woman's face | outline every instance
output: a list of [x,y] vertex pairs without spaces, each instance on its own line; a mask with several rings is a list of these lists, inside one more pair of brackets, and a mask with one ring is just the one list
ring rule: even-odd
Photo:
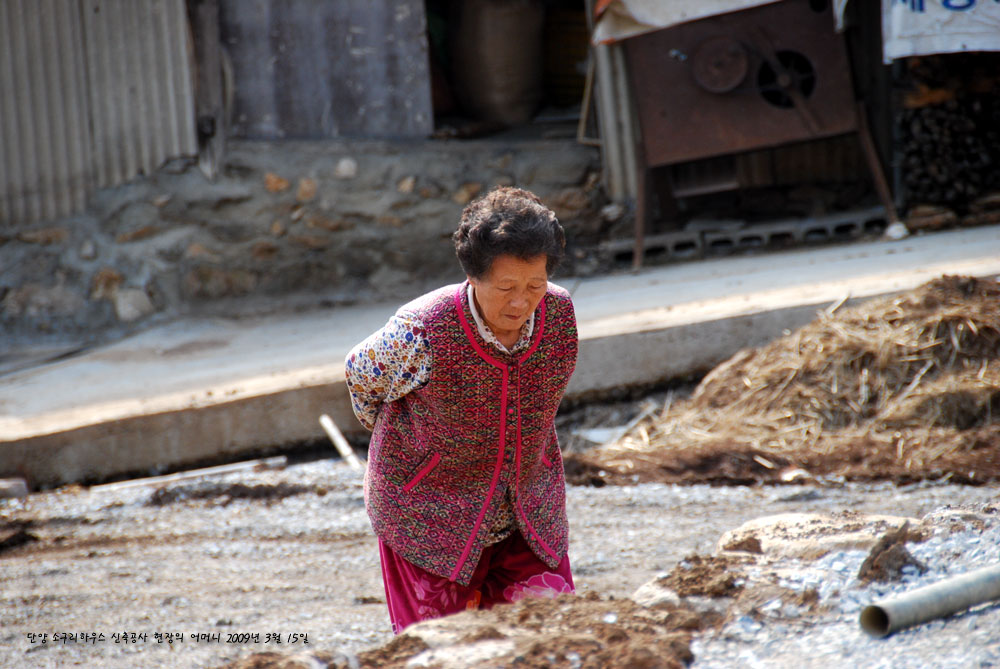
[[548,279],[546,266],[547,256],[543,254],[527,259],[503,254],[495,258],[488,272],[480,279],[469,278],[480,314],[493,332],[499,337],[513,333],[519,333],[520,329],[534,311],[546,293]]

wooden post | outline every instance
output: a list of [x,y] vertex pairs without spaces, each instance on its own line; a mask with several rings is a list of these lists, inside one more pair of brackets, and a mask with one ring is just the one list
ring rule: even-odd
[[866,159],[879,197],[886,210],[889,219],[890,229],[886,231],[893,237],[906,236],[907,232],[904,225],[900,220],[870,130],[865,106],[863,102],[857,104],[858,132]]

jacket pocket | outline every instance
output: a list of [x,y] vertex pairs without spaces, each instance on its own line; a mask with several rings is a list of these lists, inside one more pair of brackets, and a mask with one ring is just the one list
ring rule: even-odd
[[434,453],[430,458],[403,487],[404,492],[409,492],[435,468],[441,459],[441,455],[438,453]]

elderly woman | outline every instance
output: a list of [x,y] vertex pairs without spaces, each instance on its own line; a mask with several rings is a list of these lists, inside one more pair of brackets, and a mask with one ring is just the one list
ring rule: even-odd
[[573,305],[567,292],[547,281],[564,254],[564,233],[554,214],[535,195],[518,188],[498,188],[467,206],[452,239],[467,281],[436,290],[401,307],[388,323],[352,350],[345,364],[355,415],[372,432],[365,484],[366,508],[378,539],[385,592],[393,629],[397,634],[412,623],[465,609],[484,608],[530,596],[550,596],[574,590],[569,563],[564,471],[553,418],[575,366],[578,341]]

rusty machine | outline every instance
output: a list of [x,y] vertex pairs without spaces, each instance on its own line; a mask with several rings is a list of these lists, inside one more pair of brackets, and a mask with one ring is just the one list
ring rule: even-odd
[[[641,135],[638,153],[640,171],[634,261],[637,267],[643,261],[644,235],[650,220],[651,195],[658,195],[661,209],[669,215],[672,202],[679,198],[766,184],[774,178],[774,165],[767,165],[759,150],[842,136],[861,145],[863,158],[890,219],[895,220],[890,193],[867,126],[863,107],[856,102],[844,37],[834,31],[833,11],[828,0],[784,0],[676,25],[626,39],[624,45]],[[650,171],[669,166],[667,185],[651,193]],[[692,245],[680,235],[677,243]]]

